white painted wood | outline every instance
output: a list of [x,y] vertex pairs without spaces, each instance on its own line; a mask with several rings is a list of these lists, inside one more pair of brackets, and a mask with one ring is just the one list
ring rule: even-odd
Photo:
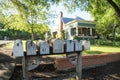
[[75,51],[82,51],[82,45],[81,41],[76,40],[74,41],[75,43]]
[[67,40],[66,43],[66,52],[74,52],[74,41],[72,40]]
[[23,52],[24,54],[23,48],[22,41],[19,39],[14,42],[13,51],[13,56],[17,57],[21,57],[24,56]]
[[66,56],[69,62],[75,65],[77,64],[78,53],[77,55],[77,53],[73,53],[71,54],[66,54]]
[[64,53],[64,41],[59,39],[55,39],[54,41],[53,39],[53,53]]
[[84,48],[84,50],[89,50],[90,48],[90,41],[85,40],[81,40],[82,44],[82,45]]
[[27,55],[36,55],[36,46],[34,42],[30,40],[27,40],[26,43],[26,49]]
[[40,57],[38,56],[29,56],[31,57],[26,57],[26,62],[27,60],[26,66],[28,71],[31,70],[32,70],[38,67],[40,63]]
[[48,43],[44,41],[40,41],[39,46],[40,46],[39,49],[40,47],[39,51],[40,49],[40,54],[50,54],[50,47]]

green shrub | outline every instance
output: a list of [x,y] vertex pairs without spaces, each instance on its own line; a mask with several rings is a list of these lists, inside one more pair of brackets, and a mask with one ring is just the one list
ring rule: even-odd
[[92,37],[83,37],[75,36],[74,39],[79,40],[86,40],[90,41],[91,44],[94,44],[94,38]]
[[115,40],[118,41],[120,41],[120,34],[118,35],[117,35]]
[[99,39],[95,39],[95,45],[110,46],[120,47],[120,42],[118,41],[105,40]]

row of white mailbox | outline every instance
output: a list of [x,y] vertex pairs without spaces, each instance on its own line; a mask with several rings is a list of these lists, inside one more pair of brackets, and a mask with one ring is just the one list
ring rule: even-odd
[[[90,42],[85,40],[77,41],[79,40],[65,40],[55,39],[51,41],[51,45],[52,44],[51,46],[48,42],[40,40],[37,45],[38,45],[38,49],[37,47],[36,44],[32,41],[30,40],[26,41],[26,55],[37,55],[37,54],[36,50],[37,52],[37,48],[40,55],[42,55],[51,54],[50,47],[52,47],[52,51],[53,55],[55,53],[66,53],[79,51],[86,50],[90,49]],[[19,40],[19,39],[15,41],[13,48],[13,56],[17,57],[21,57],[24,56],[23,46],[22,44],[22,40]]]

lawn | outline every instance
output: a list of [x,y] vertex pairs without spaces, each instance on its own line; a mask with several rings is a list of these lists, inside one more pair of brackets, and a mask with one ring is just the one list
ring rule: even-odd
[[99,54],[107,52],[120,52],[120,47],[116,47],[108,46],[99,46],[91,45],[90,48],[90,50],[84,51],[83,54]]

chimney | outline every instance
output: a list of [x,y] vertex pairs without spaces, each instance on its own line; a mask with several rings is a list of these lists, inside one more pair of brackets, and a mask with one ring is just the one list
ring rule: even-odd
[[63,25],[62,19],[63,15],[63,12],[61,10],[59,17],[60,18],[59,21],[60,19],[59,26],[59,36],[61,39],[62,35]]

